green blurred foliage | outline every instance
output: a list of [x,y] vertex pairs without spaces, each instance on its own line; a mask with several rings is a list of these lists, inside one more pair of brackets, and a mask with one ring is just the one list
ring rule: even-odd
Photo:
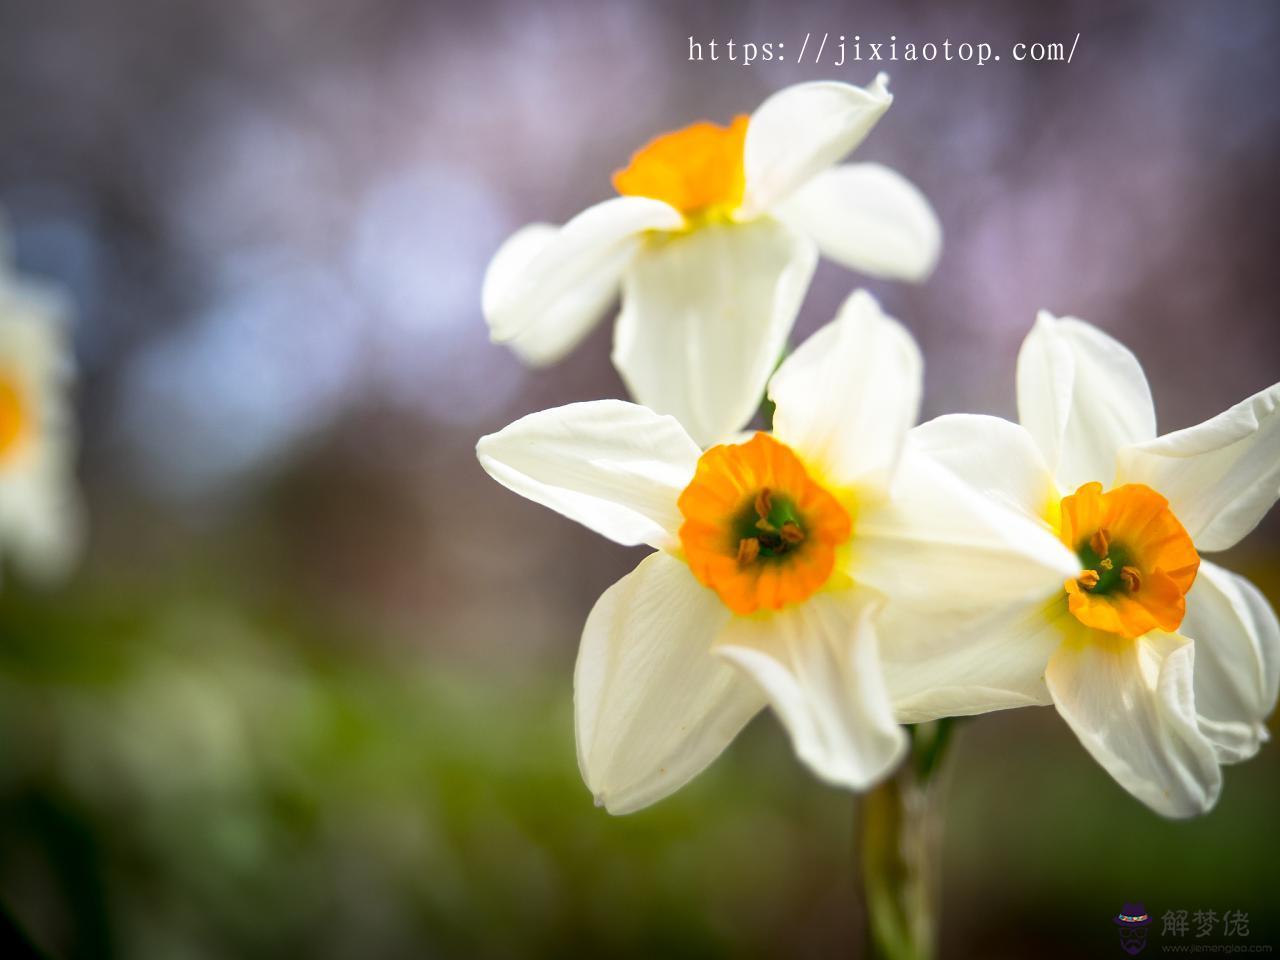
[[0,890],[35,938],[59,955],[94,957],[417,956],[490,956],[575,954],[709,956],[763,949],[841,867],[847,800],[812,784],[791,765],[779,736],[758,738],[681,797],[639,816],[618,820],[594,808],[575,768],[568,672],[483,675],[432,662],[406,662],[340,653],[351,645],[300,643],[289,624],[257,622],[213,596],[190,596],[157,606],[117,595],[40,599],[10,593],[0,610],[0,728],[10,733],[0,768]]
[[[0,727],[6,733],[0,775],[0,896],[37,941],[58,957],[186,957],[819,956],[855,951],[861,936],[849,851],[852,799],[816,782],[795,763],[773,719],[761,718],[698,782],[647,812],[619,819],[594,808],[574,765],[569,662],[511,668],[373,651],[321,624],[190,583],[144,602],[123,585],[36,596],[11,586],[0,608]],[[1272,821],[1278,780],[1273,751],[1229,774],[1223,802],[1211,816],[1187,824],[1161,821],[1124,795],[1092,764],[1049,710],[1017,712],[962,722],[950,760],[944,942],[955,956],[1077,956],[1113,948],[1109,918],[1123,901],[1141,899],[1156,914],[1169,907],[1250,910],[1254,942],[1276,931],[1277,862]]]

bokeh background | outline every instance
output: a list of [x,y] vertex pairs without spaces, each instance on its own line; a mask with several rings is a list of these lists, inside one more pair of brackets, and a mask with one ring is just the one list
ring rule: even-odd
[[[830,77],[866,84],[878,65],[687,63],[687,37],[783,42],[795,51],[806,29],[876,39],[985,41],[1006,52],[999,64],[887,64],[897,101],[858,155],[896,166],[933,198],[947,234],[940,268],[923,287],[867,284],[920,338],[927,361],[926,416],[960,410],[1012,415],[1014,355],[1039,306],[1088,318],[1134,346],[1146,365],[1165,430],[1201,421],[1278,378],[1280,7],[1268,2],[953,5],[945,3],[414,3],[407,0],[118,0],[108,3],[0,1],[0,192],[22,271],[67,287],[76,305],[80,475],[92,522],[86,557],[69,583],[44,590],[8,574],[0,594],[0,903],[52,957],[858,956],[862,924],[850,875],[852,799],[803,773],[771,716],[761,717],[705,776],[657,808],[620,820],[594,809],[575,769],[570,676],[579,629],[594,598],[639,558],[492,484],[473,460],[475,438],[535,408],[623,393],[609,364],[607,324],[561,366],[531,373],[487,339],[478,304],[486,259],[510,230],[532,219],[562,220],[610,193],[609,174],[651,135],[701,118],[725,120],[790,82]],[[1229,772],[1219,808],[1193,823],[1161,822],[1114,785],[1048,710],[1023,710],[964,723],[953,756],[944,868],[944,955],[990,958],[1120,956],[1111,918],[1126,900],[1166,909],[1247,911],[1251,943],[1280,944],[1276,748]],[[1280,517],[1273,515],[1225,560],[1280,602]],[[859,278],[824,263],[800,317],[797,338],[826,321]],[[1014,41],[1069,41],[1082,34],[1072,64],[1011,62]]]

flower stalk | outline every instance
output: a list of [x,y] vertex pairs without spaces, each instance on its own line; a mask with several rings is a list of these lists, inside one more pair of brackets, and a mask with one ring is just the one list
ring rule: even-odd
[[942,771],[954,720],[944,719],[911,727],[912,753],[895,775],[869,791],[857,803],[855,821],[855,848],[865,912],[869,956],[878,960],[931,960],[937,953],[940,881],[939,857],[943,822],[942,796],[945,785]]

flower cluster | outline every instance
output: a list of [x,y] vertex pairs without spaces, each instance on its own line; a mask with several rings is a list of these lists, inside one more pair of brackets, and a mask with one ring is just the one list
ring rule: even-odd
[[[1042,314],[1018,357],[1019,425],[991,417],[951,415],[917,426],[923,363],[912,336],[864,291],[853,292],[836,317],[771,372],[808,285],[818,251],[862,271],[915,280],[930,272],[941,240],[936,218],[915,187],[882,166],[833,166],[866,135],[891,102],[883,75],[868,89],[823,82],[785,89],[725,128],[703,123],[655,139],[614,176],[620,196],[591,208],[561,228],[535,224],[515,234],[496,254],[485,283],[484,307],[493,335],[537,363],[563,355],[622,289],[613,359],[639,404],[605,399],[534,413],[479,441],[479,462],[498,482],[625,545],[649,545],[654,551],[599,599],[585,624],[574,680],[579,767],[596,800],[615,814],[635,810],[674,792],[713,760],[751,717],[769,704],[787,729],[798,757],[827,782],[862,790],[893,772],[908,746],[901,724],[1052,703],[1091,754],[1130,793],[1166,816],[1188,816],[1211,808],[1221,788],[1220,766],[1257,752],[1280,685],[1280,624],[1255,587],[1200,556],[1238,543],[1280,496],[1280,384],[1199,426],[1158,437],[1149,387],[1133,355],[1087,323]],[[763,389],[773,405],[772,430],[741,436]]]

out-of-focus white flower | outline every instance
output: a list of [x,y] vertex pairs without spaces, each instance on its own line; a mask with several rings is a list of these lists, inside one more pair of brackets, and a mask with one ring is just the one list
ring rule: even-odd
[[478,442],[482,466],[500,483],[625,545],[647,544],[658,549],[601,596],[586,622],[574,678],[579,767],[596,800],[617,814],[634,810],[668,795],[702,770],[767,701],[786,725],[799,758],[829,782],[860,790],[886,775],[902,756],[906,739],[894,716],[881,673],[877,611],[887,603],[922,604],[960,624],[1035,591],[1043,592],[1075,571],[1075,557],[1043,526],[987,501],[930,460],[903,447],[918,411],[922,372],[919,352],[908,332],[861,290],[852,295],[836,318],[787,358],[768,385],[775,407],[774,432],[702,450],[675,419],[621,400],[580,403],[529,415]]
[[1268,736],[1263,721],[1275,706],[1280,679],[1280,626],[1269,603],[1250,582],[1200,558],[1199,553],[1230,548],[1255,527],[1280,494],[1280,383],[1199,425],[1157,438],[1151,394],[1141,367],[1127,348],[1085,322],[1042,313],[1020,352],[1017,377],[1020,426],[991,416],[942,416],[913,430],[912,444],[989,497],[1039,520],[1077,554],[1079,569],[1061,586],[968,631],[934,634],[926,620],[901,630],[915,639],[898,646],[886,670],[902,718],[909,721],[1051,702],[1098,762],[1134,796],[1165,816],[1191,816],[1214,805],[1222,784],[1219,764],[1248,759]]
[[0,555],[10,557],[32,578],[46,580],[64,575],[78,556],[82,531],[82,511],[73,476],[74,427],[67,397],[73,370],[63,299],[53,291],[16,276],[6,263],[7,248],[0,234]]
[[813,273],[819,251],[841,264],[873,275],[918,280],[932,271],[942,241],[938,219],[919,190],[892,170],[876,164],[834,166],[864,139],[892,101],[883,73],[866,89],[832,81],[792,85],[768,98],[750,117],[740,115],[727,128],[704,122],[659,137],[640,150],[613,179],[620,196],[592,206],[561,227],[534,223],[513,234],[495,254],[484,283],[483,307],[493,340],[508,343],[529,363],[556,361],[580,341],[622,289],[622,308],[615,331],[613,360],[636,400],[658,412],[675,415],[698,443],[712,443],[741,428],[750,418],[783,347]]

